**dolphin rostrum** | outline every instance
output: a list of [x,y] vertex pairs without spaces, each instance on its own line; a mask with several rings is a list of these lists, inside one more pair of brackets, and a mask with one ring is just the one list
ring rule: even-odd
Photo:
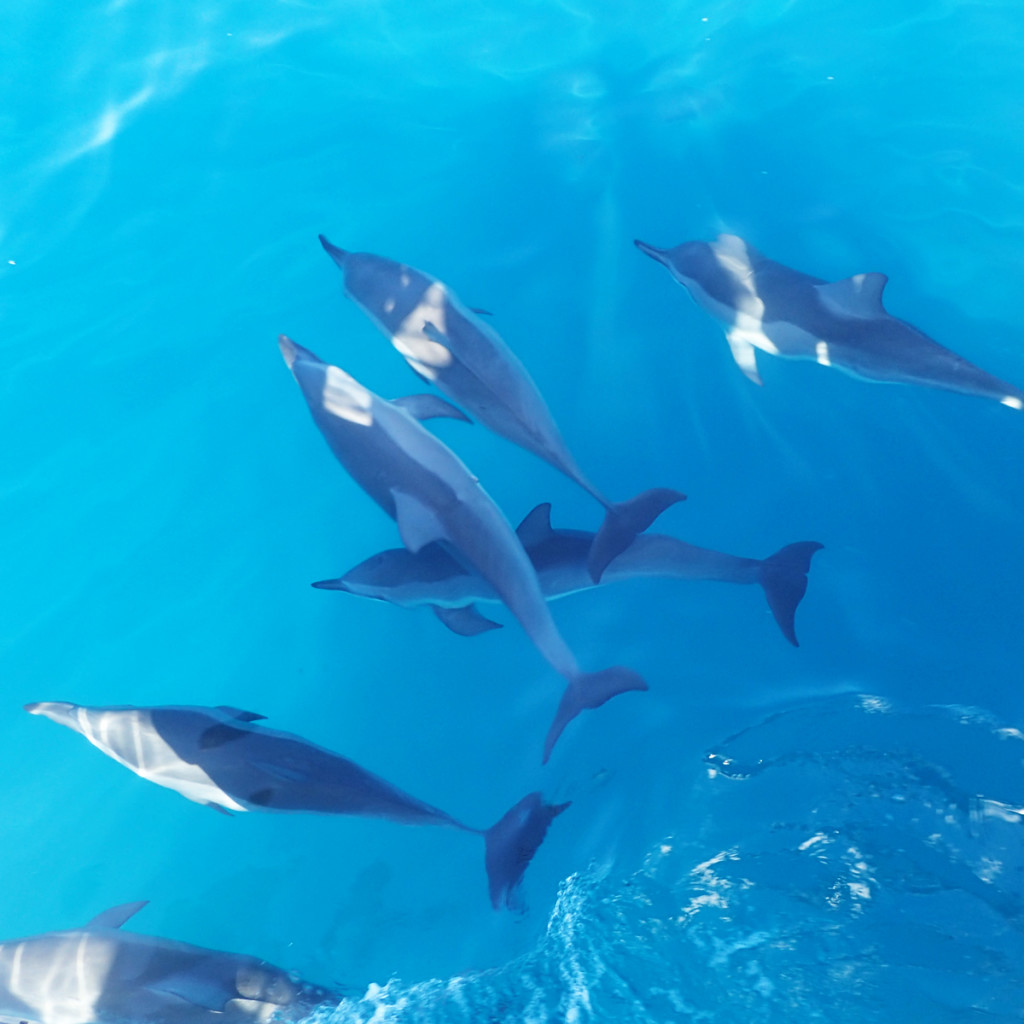
[[111,908],[81,927],[0,942],[0,1016],[45,1024],[121,1024],[129,1021],[150,1024],[259,1024],[273,1020],[299,1021],[321,1004],[342,1002],[340,994],[296,980],[290,973],[255,957],[205,949],[181,942],[124,931],[120,927],[146,905],[144,901]]
[[595,583],[613,558],[628,546],[633,537],[647,529],[664,510],[686,497],[678,491],[662,487],[648,490],[625,502],[611,503],[584,475],[564,441],[547,406],[527,370],[496,331],[474,314],[485,311],[466,308],[445,284],[414,268],[373,254],[345,252],[320,235],[320,243],[343,273],[345,291],[392,342],[414,371],[471,412],[482,423],[501,436],[535,454],[583,488],[604,507],[606,515],[588,557],[588,567]]
[[303,393],[315,422],[336,457],[359,485],[396,521],[404,544],[413,553],[434,541],[445,543],[460,561],[485,578],[522,626],[543,656],[568,682],[544,745],[544,763],[564,728],[581,710],[599,707],[618,693],[648,688],[637,672],[618,666],[592,673],[582,672],[552,618],[531,563],[518,537],[495,503],[454,453],[422,426],[418,419],[459,413],[437,396],[410,396],[389,402],[374,394],[343,372],[281,335],[280,349]]
[[[661,577],[761,585],[779,628],[790,643],[798,646],[794,628],[794,613],[805,593],[810,560],[823,545],[814,541],[789,544],[764,560],[744,558],[698,547],[668,535],[642,534],[609,564],[601,584],[644,577]],[[476,611],[473,603],[497,601],[495,591],[477,575],[466,570],[440,546],[432,543],[414,555],[405,549],[388,549],[370,557],[339,578],[313,583],[318,589],[339,590],[405,607],[430,606],[448,628],[462,635],[473,635],[499,626]],[[516,530],[534,566],[543,592],[549,600],[594,586],[585,564],[593,533],[551,528],[549,503],[543,503],[531,511]]]
[[569,806],[545,804],[537,791],[524,797],[490,829],[471,829],[443,811],[413,797],[350,760],[299,737],[256,724],[266,716],[229,707],[88,707],[66,702],[43,702],[25,705],[28,712],[45,716],[84,735],[94,746],[141,777],[175,791],[192,801],[226,812],[307,812],[384,818],[401,824],[446,826],[483,836],[491,905],[515,907],[519,883],[554,818]]
[[1017,410],[1024,408],[1024,391],[991,375],[927,337],[911,325],[889,314],[883,306],[883,291],[888,279],[883,273],[866,273],[835,282],[826,282],[772,261],[737,236],[722,234],[715,242],[689,241],[670,249],[659,249],[637,239],[636,247],[663,265],[705,311],[725,324],[727,337],[735,362],[752,381],[761,384],[756,362],[756,349],[786,358],[813,360],[871,381],[913,384],[990,398]]

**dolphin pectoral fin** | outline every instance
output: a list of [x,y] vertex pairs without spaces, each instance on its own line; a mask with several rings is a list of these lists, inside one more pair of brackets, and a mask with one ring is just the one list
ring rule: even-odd
[[591,545],[587,561],[588,571],[594,583],[599,583],[604,571],[613,560],[630,546],[638,535],[644,531],[668,508],[686,498],[685,494],[669,488],[655,488],[644,492],[625,502],[614,504],[608,507],[605,518]]
[[806,591],[808,582],[807,577],[812,556],[824,546],[817,542],[798,542],[786,546],[761,562],[759,569],[759,581],[763,587],[770,610],[784,636],[795,647],[799,646],[795,632],[795,612]]
[[147,905],[149,901],[139,901],[109,908],[92,919],[87,923],[86,928],[98,928],[119,929],[132,917]]
[[428,544],[434,541],[447,539],[447,535],[435,512],[413,496],[396,488],[392,493],[395,504],[397,525],[404,545],[411,553],[415,554]]
[[205,750],[217,747],[229,742],[236,741],[252,734],[249,731],[237,728],[226,723],[220,723],[204,730],[199,737],[198,744],[200,749]]
[[502,628],[502,624],[490,620],[480,613],[473,604],[457,608],[448,608],[435,605],[430,606],[439,620],[451,631],[461,636],[475,636],[491,630]]
[[735,362],[746,376],[757,385],[762,385],[763,383],[758,371],[756,359],[756,350],[745,331],[734,328],[727,331],[727,340]]
[[442,417],[456,419],[468,423],[472,422],[467,415],[451,403],[438,396],[430,394],[418,394],[404,396],[394,399],[391,404],[402,409],[414,418],[420,421]]
[[234,817],[232,813],[220,804],[212,801],[207,801],[202,805],[212,809],[225,816]]
[[270,788],[264,788],[249,795],[246,799],[247,802],[256,806],[269,807],[272,797],[274,791]]
[[257,713],[236,708],[229,706],[218,706],[217,709],[224,712],[234,718],[244,722],[249,722],[261,720],[265,720],[267,716]]
[[549,538],[553,532],[550,519],[552,503],[546,502],[538,505],[525,516],[516,529],[516,533],[524,548],[538,545]]
[[544,839],[552,820],[569,807],[569,803],[554,805],[544,803],[540,792],[533,792],[524,797],[495,824],[484,832],[485,846],[485,863],[492,906],[497,910],[503,905],[509,909],[522,909],[518,897],[520,884],[527,868]]
[[638,673],[625,667],[617,666],[602,671],[582,674],[571,681],[567,686],[553,720],[545,741],[542,763],[546,764],[557,741],[568,724],[583,710],[598,708],[616,695],[630,691],[647,691],[648,685]]
[[493,314],[488,310],[482,308],[476,307],[470,307],[471,312],[478,315],[493,316]]
[[885,274],[878,273],[864,273],[838,281],[814,286],[822,302],[830,311],[840,316],[870,319],[887,316],[883,303],[883,292],[888,280]]

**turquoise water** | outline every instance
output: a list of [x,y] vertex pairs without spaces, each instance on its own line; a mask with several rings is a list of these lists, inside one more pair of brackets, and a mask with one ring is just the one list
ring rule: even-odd
[[[152,901],[130,929],[268,958],[349,995],[330,1021],[949,1021],[1022,1019],[1022,859],[1020,414],[979,398],[864,383],[811,364],[760,357],[763,389],[738,373],[718,326],[631,244],[635,236],[665,246],[733,231],[776,260],[829,280],[871,270],[888,273],[887,308],[991,372],[1024,386],[1021,317],[1024,19],[1015,3],[754,1],[742,3],[334,2],[189,5],[7,3],[0,14],[0,244],[4,401],[2,652],[0,918],[4,938],[78,925],[113,903]],[[423,387],[342,290],[316,239],[320,231],[345,248],[382,253],[433,273],[481,308],[531,371],[580,463],[616,499],[659,484],[689,493],[658,527],[703,546],[760,558],[796,540],[822,541],[797,618],[800,649],[785,644],[756,588],[659,580],[616,585],[558,601],[554,616],[585,665],[630,664],[651,684],[573,722],[545,769],[538,754],[562,685],[515,625],[469,640],[447,633],[432,616],[308,587],[399,541],[393,524],[342,472],[317,434],[276,348],[283,331],[389,397]],[[479,842],[466,834],[353,818],[218,815],[135,778],[77,737],[20,711],[39,699],[95,704],[234,704],[341,753],[474,826],[489,825],[530,789],[573,806],[557,820],[524,880],[525,914],[490,910]],[[475,425],[434,423],[515,523],[539,501],[553,501],[556,526],[596,529],[598,506],[544,464]]]

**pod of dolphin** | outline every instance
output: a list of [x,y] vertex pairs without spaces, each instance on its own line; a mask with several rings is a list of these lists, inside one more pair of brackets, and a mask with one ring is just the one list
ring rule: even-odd
[[[582,474],[529,372],[477,310],[464,306],[446,285],[421,271],[374,254],[345,252],[321,237],[320,242],[344,276],[345,292],[375,323],[420,378],[446,395],[418,394],[388,401],[282,334],[278,345],[318,428],[342,467],[395,522],[403,546],[377,553],[336,579],[317,581],[313,586],[387,601],[405,608],[428,607],[455,633],[471,637],[501,626],[478,611],[477,604],[503,603],[566,685],[541,749],[545,764],[564,730],[583,710],[599,708],[618,694],[648,689],[645,680],[625,666],[583,672],[551,617],[549,600],[591,587],[651,576],[760,585],[780,631],[796,647],[795,616],[819,542],[796,542],[763,559],[741,558],[646,532],[663,511],[686,497],[676,489],[654,488],[621,503],[609,500]],[[482,836],[491,904],[515,908],[520,882],[554,818],[568,808],[530,792],[488,829],[473,829],[353,762],[299,737],[263,726],[261,714],[230,707],[91,707],[56,701],[28,704],[26,710],[67,726],[139,776],[225,814],[250,811],[364,815],[407,824],[445,826]],[[666,267],[704,310],[724,324],[731,353],[744,374],[759,384],[756,350],[786,358],[810,359],[872,381],[912,383],[994,399],[1014,409],[1024,409],[1024,392],[976,367],[883,309],[884,274],[863,274],[830,284],[767,259],[740,238],[724,234],[712,243],[693,241],[665,250],[637,240],[636,247]],[[109,909],[82,927],[0,943],[0,1017],[51,1024],[82,1024],[128,1020],[170,1022],[295,1020],[340,994],[302,981],[263,960],[120,930],[144,902]],[[597,533],[553,528],[550,503],[538,504],[515,529],[455,453],[422,425],[435,416],[474,420],[542,459],[576,483],[602,506],[605,516]]]

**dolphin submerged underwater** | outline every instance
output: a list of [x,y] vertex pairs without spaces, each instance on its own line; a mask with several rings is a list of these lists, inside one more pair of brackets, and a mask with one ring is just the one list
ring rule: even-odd
[[[761,585],[778,627],[793,646],[798,646],[794,624],[795,611],[806,591],[811,558],[823,546],[817,542],[799,542],[787,545],[766,559],[743,558],[694,546],[669,535],[641,534],[607,566],[600,585],[645,577],[659,577]],[[403,548],[379,552],[337,579],[315,582],[315,588],[344,591],[406,607],[430,606],[445,625],[461,635],[472,635],[499,627],[475,610],[475,602],[497,602],[493,589],[477,575],[466,570],[439,545],[429,545],[414,555]],[[587,555],[594,535],[586,531],[552,529],[549,502],[532,509],[516,531],[534,566],[545,597],[550,600],[595,586],[586,568]]]
[[723,234],[714,242],[692,241],[664,250],[636,239],[635,246],[665,267],[705,311],[723,323],[734,360],[749,379],[760,385],[755,352],[759,350],[786,358],[812,360],[870,381],[911,384],[990,398],[1017,410],[1024,409],[1024,392],[982,370],[885,310],[882,299],[887,277],[879,273],[866,273],[835,282],[826,282],[772,261],[737,236]]
[[294,975],[255,957],[211,950],[176,941],[121,930],[122,925],[147,904],[140,902],[111,908],[79,928],[44,933],[26,938],[0,941],[0,1015],[41,1024],[123,1024],[127,1022],[152,1022],[156,1024],[257,1024],[274,1020],[299,1021],[324,1003],[341,1004],[341,995],[295,979]]
[[497,434],[534,454],[576,483],[605,508],[605,518],[588,555],[588,570],[596,583],[611,560],[672,505],[686,498],[680,491],[656,487],[619,504],[609,501],[584,475],[569,450],[539,390],[526,369],[497,332],[462,304],[445,284],[416,269],[377,255],[343,251],[321,235],[320,242],[343,274],[345,293],[368,315],[421,378],[433,384]]
[[523,627],[544,658],[568,683],[544,743],[543,760],[545,764],[564,727],[583,710],[597,708],[619,693],[649,688],[635,671],[619,666],[591,673],[582,672],[552,618],[531,562],[510,524],[476,478],[447,446],[422,426],[418,419],[460,413],[437,396],[411,396],[390,402],[380,398],[337,367],[327,364],[283,335],[279,339],[282,355],[299,385],[314,420],[337,459],[360,486],[396,521],[404,544],[413,554],[432,542],[440,542],[487,581]]
[[308,812],[382,818],[404,824],[446,826],[483,836],[491,906],[515,908],[519,885],[552,820],[570,805],[547,805],[536,791],[523,798],[489,829],[469,828],[443,811],[415,798],[350,760],[292,734],[255,724],[266,716],[228,707],[171,706],[159,707],[86,707],[67,702],[42,702],[25,705],[29,713],[44,716],[83,735],[94,746],[141,777],[176,792],[197,803],[226,812]]

